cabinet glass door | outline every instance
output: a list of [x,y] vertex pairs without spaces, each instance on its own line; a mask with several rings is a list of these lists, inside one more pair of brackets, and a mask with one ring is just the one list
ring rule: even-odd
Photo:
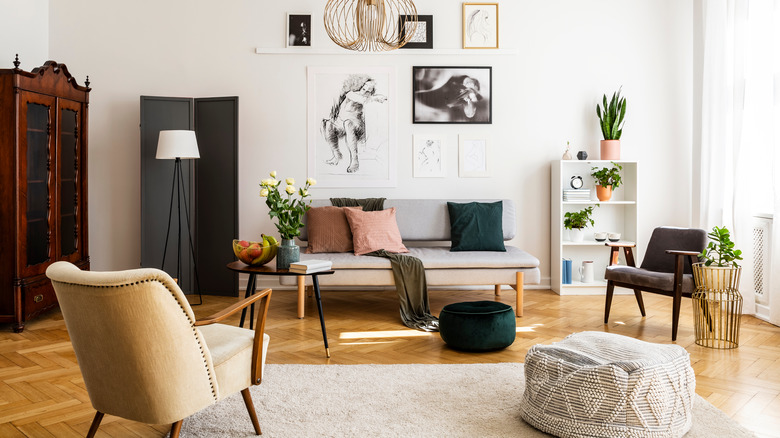
[[20,158],[25,162],[20,167],[21,179],[24,183],[20,188],[21,207],[25,213],[22,223],[21,238],[19,243],[23,245],[24,259],[28,268],[51,260],[53,254],[51,242],[52,226],[51,220],[52,194],[51,187],[53,179],[51,165],[54,151],[51,133],[53,118],[54,98],[23,92],[21,96],[21,114],[22,122],[20,126],[21,154]]
[[[79,189],[80,157],[81,152],[79,118],[80,104],[60,99],[58,128],[59,144],[59,169],[58,176],[59,198],[59,233],[60,255],[65,259],[73,261],[78,258],[79,242],[80,233],[79,224],[81,197],[81,193]],[[74,256],[72,260],[70,256]]]

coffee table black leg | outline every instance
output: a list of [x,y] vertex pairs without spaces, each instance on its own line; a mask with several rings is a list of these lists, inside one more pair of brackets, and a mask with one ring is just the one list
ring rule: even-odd
[[330,355],[326,330],[321,300],[320,287],[319,289],[318,276],[316,275],[312,275],[313,285],[315,296],[316,298],[319,315],[325,348],[327,357],[330,358]]
[[[250,273],[249,276],[246,290],[244,298],[248,298],[250,295],[254,293],[255,286],[254,286],[256,274]],[[243,328],[246,314],[247,311],[245,307],[242,312],[239,326]],[[252,316],[250,315],[250,330],[251,328],[252,320]],[[254,309],[252,309],[252,315],[254,314]]]
[[[250,306],[250,312],[249,329],[252,330],[255,317],[254,313],[255,305],[253,302]],[[254,276],[251,287],[251,295],[254,295],[256,292],[256,276]]]

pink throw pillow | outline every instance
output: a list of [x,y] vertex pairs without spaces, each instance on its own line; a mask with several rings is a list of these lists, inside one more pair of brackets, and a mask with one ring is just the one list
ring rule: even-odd
[[378,211],[364,211],[359,207],[344,209],[353,237],[354,255],[361,255],[381,249],[395,253],[401,253],[410,252],[403,244],[396,220],[395,208]]

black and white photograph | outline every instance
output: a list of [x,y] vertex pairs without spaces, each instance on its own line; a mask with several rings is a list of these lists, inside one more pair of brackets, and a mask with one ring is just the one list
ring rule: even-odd
[[[399,34],[403,40],[408,33],[413,31],[413,35],[409,41],[401,49],[433,49],[433,15],[418,15],[416,21],[410,21],[415,16],[404,15],[399,18]],[[412,25],[416,23],[416,26]]]
[[311,46],[311,14],[291,13],[287,13],[287,47],[307,46]]
[[308,67],[308,174],[317,179],[319,187],[394,187],[396,183],[395,102],[395,71],[393,67]]
[[498,27],[498,3],[463,3],[463,49],[496,49],[499,47],[498,38],[499,34]]
[[492,67],[413,67],[413,123],[474,124],[492,124]]

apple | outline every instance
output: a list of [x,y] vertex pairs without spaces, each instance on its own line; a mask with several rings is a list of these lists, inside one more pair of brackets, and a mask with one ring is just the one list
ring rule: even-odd
[[248,250],[248,255],[253,259],[255,259],[261,256],[263,252],[264,251],[260,248],[254,248],[250,247]]
[[238,246],[239,245],[244,248],[249,247],[250,245],[248,241],[242,240],[238,242]]

